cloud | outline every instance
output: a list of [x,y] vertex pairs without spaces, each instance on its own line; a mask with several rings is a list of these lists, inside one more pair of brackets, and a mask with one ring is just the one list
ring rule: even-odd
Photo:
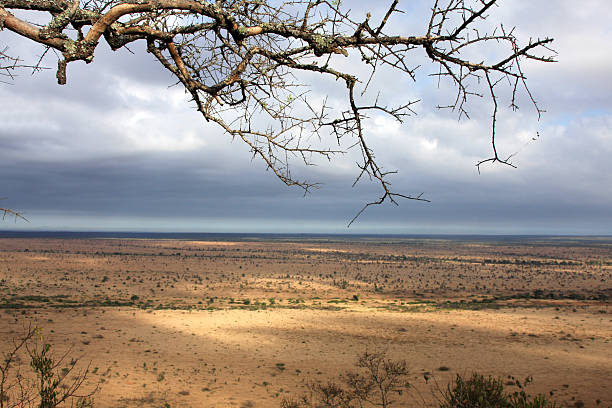
[[[52,69],[31,76],[25,71],[10,85],[0,85],[0,172],[4,175],[0,195],[11,197],[5,204],[28,212],[31,225],[0,224],[0,228],[96,228],[233,231],[344,232],[347,221],[367,202],[379,198],[379,186],[366,180],[351,188],[358,171],[359,149],[352,149],[331,162],[315,158],[316,167],[295,164],[295,174],[324,184],[305,198],[301,190],[284,187],[238,139],[234,141],[215,126],[204,121],[172,77],[138,44],[133,47],[134,55],[124,50],[116,53],[103,46],[91,64],[70,64],[67,86],[57,86]],[[375,98],[377,89],[382,89],[381,99],[391,104],[419,99],[417,114],[400,123],[373,112],[365,123],[369,144],[386,170],[399,172],[389,177],[396,191],[408,194],[423,194],[432,204],[401,201],[400,206],[386,205],[368,210],[349,232],[438,233],[609,233],[612,229],[612,164],[612,111],[608,68],[612,63],[608,51],[610,2],[592,0],[577,9],[574,2],[563,0],[551,6],[533,2],[501,2],[490,17],[517,25],[519,36],[527,41],[529,35],[554,37],[560,60],[555,64],[527,63],[525,67],[535,99],[548,111],[539,122],[524,93],[520,112],[512,112],[504,107],[499,116],[497,139],[502,156],[515,153],[516,170],[502,165],[485,165],[479,175],[475,163],[491,154],[491,103],[474,98],[470,106],[471,120],[458,120],[456,113],[434,109],[454,97],[452,90],[427,76],[433,69],[416,49],[411,64],[420,65],[417,84],[388,69],[381,70],[368,95]],[[316,104],[327,97],[336,114],[345,106],[346,89],[341,83],[311,75],[302,77],[310,84],[309,102]],[[429,2],[399,2],[405,14],[393,16],[391,29],[421,34]],[[41,50],[5,31],[0,34],[12,50],[28,61],[36,60]],[[360,59],[337,57],[344,66],[354,68]],[[376,3],[372,19],[380,18],[383,8]],[[44,63],[54,66],[53,55]],[[368,71],[357,68],[360,78]],[[335,140],[323,134],[324,142]]]

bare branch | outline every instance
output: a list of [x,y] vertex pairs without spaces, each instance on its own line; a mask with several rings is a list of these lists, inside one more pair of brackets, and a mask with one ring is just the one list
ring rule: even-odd
[[21,219],[27,222],[29,222],[30,221],[26,218],[20,213],[7,208],[0,208],[0,212],[4,215],[2,215],[2,219],[6,219],[6,216],[11,216],[15,218],[15,222],[17,219]]
[[[378,183],[382,191],[380,198],[365,205],[349,225],[369,206],[404,199],[427,201],[421,195],[406,195],[392,191],[389,176],[395,172],[385,171],[370,146],[364,128],[367,112],[377,112],[401,122],[414,113],[412,100],[395,107],[380,101],[381,96],[361,102],[381,67],[386,66],[415,81],[417,66],[411,66],[412,54],[420,50],[432,63],[439,81],[446,79],[457,89],[454,100],[441,108],[450,108],[461,118],[469,118],[469,102],[473,97],[489,99],[493,105],[491,134],[492,156],[477,163],[478,171],[483,163],[500,163],[514,167],[509,156],[504,160],[497,147],[498,88],[508,85],[512,92],[510,107],[517,110],[517,93],[525,91],[539,116],[542,112],[528,87],[521,63],[526,59],[544,62],[554,62],[555,52],[549,48],[552,39],[546,38],[521,43],[512,29],[508,30],[502,25],[494,29],[485,23],[498,0],[432,0],[431,15],[423,23],[423,35],[389,32],[389,22],[400,12],[400,0],[389,0],[381,20],[374,25],[370,12],[359,22],[339,2],[323,0],[294,0],[290,1],[240,0],[201,1],[195,0],[92,0],[85,2],[74,0],[1,0],[0,5],[0,26],[59,53],[57,77],[60,84],[67,82],[67,66],[74,61],[92,62],[99,43],[104,40],[114,51],[137,41],[146,41],[148,50],[163,67],[173,74],[189,94],[196,108],[206,120],[215,123],[231,137],[240,139],[285,184],[309,190],[318,184],[294,177],[292,170],[293,163],[314,164],[317,158],[330,159],[353,148],[361,153],[355,184],[365,178]],[[338,82],[348,90],[343,108],[332,110],[325,102],[319,106],[307,97],[307,84],[300,82],[301,73],[317,74]],[[364,83],[344,64],[339,63],[338,56],[357,57],[372,71]],[[20,16],[33,11],[49,13],[50,22],[40,28],[16,17],[8,10],[21,10]],[[0,72],[10,79],[20,62],[0,52]],[[494,45],[502,57],[491,61],[489,45]],[[328,136],[340,147],[331,149]]]

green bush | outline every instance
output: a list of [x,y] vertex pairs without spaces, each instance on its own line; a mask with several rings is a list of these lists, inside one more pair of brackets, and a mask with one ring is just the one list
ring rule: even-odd
[[449,384],[446,391],[443,394],[443,400],[440,406],[442,408],[478,408],[509,407],[507,397],[504,393],[504,387],[501,378],[486,377],[482,375],[474,373],[471,378],[465,380],[458,374],[453,383]]
[[556,403],[549,401],[542,395],[538,395],[532,398],[525,392],[525,387],[532,381],[531,377],[526,378],[522,383],[518,380],[512,378],[514,384],[519,390],[512,392],[506,392],[501,378],[489,377],[474,373],[470,378],[466,380],[458,374],[453,383],[449,384],[442,397],[441,408],[556,408]]

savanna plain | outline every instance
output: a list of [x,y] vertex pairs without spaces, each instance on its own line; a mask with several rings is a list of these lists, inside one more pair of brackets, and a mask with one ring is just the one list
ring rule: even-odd
[[[408,373],[403,392],[393,393],[394,407],[435,407],[442,393],[457,374],[468,378],[473,372],[500,377],[512,387],[512,378],[533,378],[527,393],[544,394],[564,407],[612,407],[612,239],[582,238],[503,239],[315,238],[200,240],[102,239],[0,238],[0,351],[7,352],[29,327],[37,327],[36,340],[51,343],[57,356],[68,356],[62,364],[75,366],[70,375],[89,368],[81,392],[98,389],[94,396],[95,407],[279,407],[282,400],[307,394],[315,383],[324,383],[355,367],[356,359],[364,353],[384,353],[388,359],[405,360]],[[25,374],[30,361],[17,358]]]

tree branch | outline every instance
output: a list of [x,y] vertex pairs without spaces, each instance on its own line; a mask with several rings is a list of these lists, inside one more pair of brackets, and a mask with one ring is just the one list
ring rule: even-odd
[[[374,77],[383,65],[414,81],[417,66],[411,66],[412,54],[421,50],[433,64],[438,80],[446,78],[456,87],[455,100],[443,107],[457,112],[460,119],[469,117],[469,102],[473,97],[489,99],[493,105],[491,134],[492,156],[477,163],[477,170],[484,163],[500,163],[515,167],[497,151],[498,88],[502,86],[500,79],[507,79],[512,92],[510,106],[516,110],[517,91],[525,90],[540,117],[541,111],[530,91],[521,64],[526,59],[552,63],[555,53],[548,47],[553,39],[545,38],[522,44],[512,30],[506,30],[503,25],[493,30],[484,24],[498,0],[434,0],[429,18],[423,22],[423,35],[389,31],[390,22],[399,12],[399,0],[390,0],[381,21],[372,28],[370,13],[359,22],[338,3],[322,0],[299,0],[272,2],[257,0],[240,0],[207,2],[195,0],[90,0],[86,2],[58,0],[0,0],[0,27],[60,52],[57,75],[59,84],[67,83],[66,68],[73,61],[91,62],[102,38],[114,51],[137,41],[147,41],[147,49],[163,67],[174,75],[190,95],[196,108],[206,120],[215,123],[229,135],[243,141],[283,183],[308,190],[318,184],[294,177],[291,167],[294,160],[312,166],[315,157],[329,159],[355,147],[361,154],[354,185],[366,177],[378,184],[382,190],[380,198],[365,205],[349,225],[370,206],[388,201],[395,204],[399,198],[424,201],[423,194],[407,195],[393,191],[389,179],[394,172],[385,171],[370,146],[364,129],[365,113],[372,112],[387,115],[400,122],[413,113],[414,100],[394,107],[375,99],[360,104],[357,97],[364,98]],[[332,110],[325,100],[318,108],[307,96],[307,85],[298,81],[298,73],[321,74],[348,87],[343,107]],[[9,10],[47,12],[52,20],[41,29],[14,16]],[[372,72],[365,83],[360,82],[351,65],[339,63],[337,55],[358,56]],[[0,61],[14,62],[0,66],[0,71],[12,76],[17,58],[0,55]],[[502,57],[492,62],[489,44],[504,52]],[[326,136],[332,136],[340,148],[330,148]]]

